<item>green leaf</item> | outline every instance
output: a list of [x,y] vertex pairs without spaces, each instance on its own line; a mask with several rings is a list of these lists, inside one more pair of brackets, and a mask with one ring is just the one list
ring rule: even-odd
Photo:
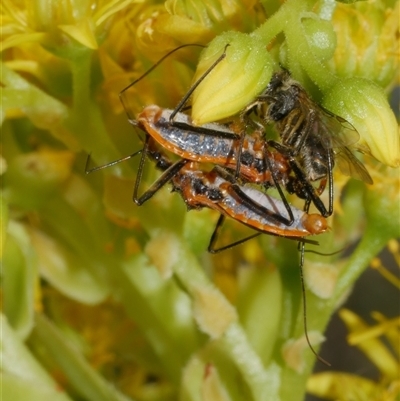
[[27,348],[19,339],[17,333],[13,331],[4,315],[0,315],[0,322],[2,336],[0,336],[2,368],[1,385],[1,391],[2,399],[6,400],[21,401],[70,401],[70,399],[59,387],[35,359]]
[[37,261],[35,253],[30,243],[29,236],[23,225],[10,221],[8,228],[8,234],[6,240],[3,258],[3,289],[4,311],[13,329],[17,332],[19,337],[23,339],[29,335],[33,325],[34,299],[34,288],[37,277]]

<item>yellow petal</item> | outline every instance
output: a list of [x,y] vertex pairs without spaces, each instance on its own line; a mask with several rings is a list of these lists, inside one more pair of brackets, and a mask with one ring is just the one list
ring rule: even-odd
[[[357,345],[357,346],[376,366],[386,377],[394,379],[398,377],[399,365],[394,357],[379,339],[374,338],[372,339],[367,339]],[[351,311],[346,309],[339,310],[339,315],[344,322],[351,333],[357,333],[357,334],[365,332],[368,328],[364,321]]]
[[333,294],[339,273],[339,269],[333,265],[325,263],[308,261],[304,267],[304,276],[307,286],[314,294],[323,299],[329,299]]
[[128,0],[114,0],[105,3],[103,7],[98,10],[93,17],[96,25],[97,26],[101,25],[104,21],[116,13],[129,5],[135,3],[139,4],[144,2],[144,0],[134,0],[136,1]]
[[377,384],[376,384],[370,380],[351,374],[341,373],[322,372],[311,376],[307,382],[307,392],[318,397],[338,401],[346,400],[369,401],[373,399],[372,397],[380,390]]
[[87,47],[91,49],[97,49],[98,45],[91,26],[89,19],[84,19],[76,25],[58,25],[58,28],[65,33],[78,42]]
[[26,43],[33,42],[43,42],[47,35],[46,33],[39,32],[37,33],[30,33],[16,34],[9,37],[2,41],[1,46],[1,51],[3,51],[8,48],[16,47]]
[[145,250],[151,261],[158,270],[161,276],[165,279],[167,279],[171,277],[173,273],[173,266],[179,262],[179,244],[175,236],[171,235],[167,232],[163,233],[151,239],[147,244]]

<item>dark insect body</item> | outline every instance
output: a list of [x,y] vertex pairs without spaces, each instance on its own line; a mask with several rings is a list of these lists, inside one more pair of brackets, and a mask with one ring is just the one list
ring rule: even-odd
[[[359,135],[352,125],[342,118],[332,113],[315,103],[300,84],[292,79],[288,71],[284,70],[274,74],[265,91],[243,110],[241,117],[243,122],[257,127],[261,125],[250,118],[252,112],[262,120],[261,126],[273,123],[280,137],[280,142],[268,141],[269,145],[273,147],[285,156],[291,169],[297,178],[286,185],[287,190],[306,200],[307,208],[312,201],[325,218],[333,213],[333,169],[336,163],[343,173],[370,184],[374,183],[364,166],[353,154],[348,146],[357,143]],[[329,186],[329,203],[328,208],[319,200],[319,196],[325,189],[327,182]],[[313,191],[309,190],[309,183],[320,180],[320,186]]]

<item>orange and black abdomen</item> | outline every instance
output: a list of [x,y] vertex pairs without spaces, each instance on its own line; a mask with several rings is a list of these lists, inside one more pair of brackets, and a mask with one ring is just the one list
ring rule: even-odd
[[[182,113],[178,113],[172,125],[170,121],[171,110],[152,105],[145,108],[139,116],[137,120],[140,127],[142,128],[164,148],[177,155],[183,158],[200,162],[210,162],[215,164],[224,165],[235,162],[235,142],[237,135],[224,126],[219,124],[207,124],[196,130],[194,129],[199,127],[190,127],[190,121],[188,116]],[[201,133],[201,130],[212,131],[215,135]],[[233,138],[228,138],[219,136],[218,131],[223,135],[231,135]],[[178,126],[180,123],[181,127],[184,124],[188,125],[188,129],[182,128]]]

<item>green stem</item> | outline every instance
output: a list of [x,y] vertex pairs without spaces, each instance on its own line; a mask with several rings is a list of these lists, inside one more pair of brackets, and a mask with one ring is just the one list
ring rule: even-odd
[[128,262],[115,266],[113,278],[121,300],[129,316],[133,319],[156,354],[166,376],[178,387],[180,382],[182,366],[186,364],[191,355],[200,346],[200,339],[192,318],[190,301],[187,296],[177,287],[175,282],[162,279],[154,267],[148,265],[147,259],[142,255]]
[[324,64],[320,62],[311,49],[301,21],[301,17],[293,14],[288,17],[288,22],[285,27],[285,33],[288,49],[288,53],[290,58],[291,72],[295,75],[300,75],[300,71],[295,71],[297,65],[301,66],[307,73],[313,82],[324,92],[334,85],[337,79],[327,68]]
[[296,76],[301,76],[300,66],[305,70],[311,79],[321,90],[325,91],[329,88],[336,82],[336,78],[314,55],[309,45],[301,20],[305,13],[310,11],[315,2],[312,0],[306,0],[302,1],[296,0],[288,0],[281,6],[279,10],[252,34],[262,37],[267,44],[281,31],[285,34],[289,53],[291,71]]
[[279,400],[279,392],[281,383],[280,370],[277,365],[271,364],[268,369],[265,369],[259,356],[254,350],[249,342],[246,334],[238,323],[233,323],[226,331],[223,337],[222,341],[225,346],[225,350],[227,354],[235,364],[249,387],[253,397],[253,400],[257,401],[262,400],[275,401]]
[[309,8],[315,2],[311,0],[288,0],[279,8],[277,12],[273,15],[261,26],[253,32],[254,35],[262,37],[266,44],[269,44],[270,42],[279,32],[284,31],[288,24],[291,15],[298,16]]
[[[265,399],[265,394],[271,394],[271,400],[276,400],[277,389],[278,385],[278,372],[273,376],[271,372],[266,371],[261,360],[249,342],[245,333],[239,323],[234,321],[229,324],[221,338],[225,348],[226,355],[231,359],[242,374],[255,400]],[[168,236],[171,240],[170,245],[174,252],[179,252],[176,256],[177,262],[173,264],[172,268],[176,277],[189,294],[195,299],[198,295],[200,291],[204,294],[213,294],[213,298],[223,303],[228,302],[223,295],[212,283],[206,275],[196,259],[180,240],[172,234],[168,234],[164,232],[159,234],[154,240]]]
[[339,277],[332,300],[333,305],[335,305],[354,283],[357,279],[368,266],[373,258],[384,248],[391,236],[387,236],[384,232],[377,233],[374,225],[368,223],[367,229],[356,249],[349,258],[346,265],[343,269],[343,273]]

